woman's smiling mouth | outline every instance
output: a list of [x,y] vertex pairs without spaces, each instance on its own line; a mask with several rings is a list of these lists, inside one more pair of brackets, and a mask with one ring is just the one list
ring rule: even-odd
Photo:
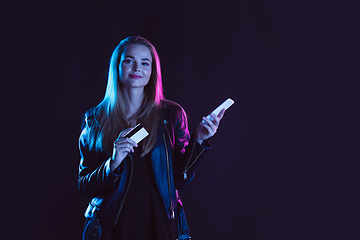
[[142,78],[142,76],[133,74],[130,74],[129,76],[134,79],[138,79]]

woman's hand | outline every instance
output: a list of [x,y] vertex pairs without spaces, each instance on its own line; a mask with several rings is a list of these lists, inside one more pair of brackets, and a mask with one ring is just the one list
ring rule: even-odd
[[[216,132],[218,128],[220,121],[223,117],[225,112],[225,108],[224,110],[223,108],[217,116],[215,114],[211,113],[211,115],[213,119],[213,121],[211,121],[205,117],[203,117],[203,121],[199,123],[195,132],[194,139],[200,144],[202,144],[203,140],[205,140],[213,136]],[[205,123],[202,122],[204,121]]]
[[124,130],[120,133],[118,138],[114,143],[113,155],[112,156],[110,165],[111,171],[112,171],[118,167],[124,159],[128,153],[133,152],[134,152],[134,147],[138,147],[138,146],[135,141],[134,141],[129,138],[123,138],[123,136],[127,133],[133,129],[131,128]]

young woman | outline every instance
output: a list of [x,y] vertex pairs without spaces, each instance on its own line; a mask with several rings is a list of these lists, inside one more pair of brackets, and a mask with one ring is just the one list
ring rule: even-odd
[[[212,114],[214,120],[210,121],[204,117],[197,127],[195,133],[190,136],[187,126],[187,118],[185,112],[178,104],[164,99],[163,93],[159,59],[156,50],[150,42],[140,36],[123,39],[111,55],[106,92],[104,98],[98,106],[86,112],[82,131],[79,141],[79,145],[81,158],[79,167],[78,186],[82,193],[91,199],[85,214],[86,220],[83,233],[83,239],[119,240],[124,239],[128,240],[135,239],[139,240],[154,239],[160,240],[189,239],[189,235],[185,217],[177,190],[183,188],[190,182],[201,159],[207,150],[211,148],[206,140],[215,134],[225,110],[222,110],[218,116]],[[150,134],[138,144],[124,135],[140,122]]]

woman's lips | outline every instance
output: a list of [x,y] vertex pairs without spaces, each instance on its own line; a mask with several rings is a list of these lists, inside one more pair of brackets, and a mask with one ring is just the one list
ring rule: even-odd
[[129,75],[129,76],[134,79],[139,79],[143,77],[138,75],[132,74]]

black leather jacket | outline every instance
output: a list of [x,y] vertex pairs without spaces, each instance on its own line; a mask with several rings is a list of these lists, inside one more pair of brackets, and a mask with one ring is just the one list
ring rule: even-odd
[[[191,181],[195,174],[195,171],[204,153],[211,148],[207,140],[200,145],[190,137],[187,126],[186,114],[180,106],[170,101],[165,100],[162,102],[161,115],[161,121],[158,126],[158,136],[154,147],[150,153],[152,164],[157,185],[160,193],[169,219],[174,218],[177,211],[177,198],[176,189],[182,189]],[[78,182],[78,187],[84,195],[91,198],[91,200],[85,213],[85,218],[92,218],[95,211],[99,219],[101,224],[115,226],[130,185],[132,176],[132,155],[130,154],[126,157],[120,165],[120,170],[118,175],[110,170],[110,155],[103,152],[97,152],[94,150],[89,150],[87,139],[86,130],[80,135],[79,144],[81,157],[79,169]]]

